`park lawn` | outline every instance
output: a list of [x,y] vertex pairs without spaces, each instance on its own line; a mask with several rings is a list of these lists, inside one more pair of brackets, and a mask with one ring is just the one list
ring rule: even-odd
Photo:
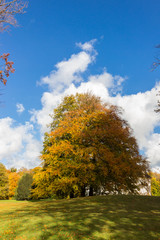
[[79,240],[83,239],[102,240],[112,239],[121,240],[127,239],[132,240],[144,240],[146,239],[151,240],[153,239],[160,240],[160,197],[140,196],[115,195],[113,196],[101,196],[81,198],[65,200],[39,201],[16,201],[12,200],[0,201],[0,239],[7,240],[43,240],[41,239],[50,240]]

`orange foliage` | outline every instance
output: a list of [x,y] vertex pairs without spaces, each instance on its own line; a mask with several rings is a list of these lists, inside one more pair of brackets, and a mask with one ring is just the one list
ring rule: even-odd
[[51,132],[45,135],[44,148],[41,156],[43,167],[39,173],[35,175],[34,180],[35,187],[34,192],[38,197],[38,192],[42,191],[47,195],[55,194],[62,197],[66,197],[70,195],[78,196],[83,195],[83,190],[88,187],[96,192],[102,191],[105,192],[120,192],[127,191],[131,193],[136,193],[138,188],[138,182],[144,186],[146,185],[146,177],[148,170],[148,162],[139,153],[137,143],[127,122],[120,117],[120,110],[116,107],[103,104],[100,99],[90,94],[78,94],[75,96],[66,97],[62,103],[55,111],[51,125]]
[[0,71],[0,80],[5,86],[7,81],[7,80],[5,79],[9,77],[10,73],[14,73],[15,69],[13,68],[13,64],[15,64],[11,61],[8,61],[9,53],[5,54],[4,54],[0,56],[0,59],[4,60],[4,69]]
[[9,198],[11,198],[15,195],[15,191],[17,187],[18,183],[19,178],[20,180],[20,175],[16,172],[10,172],[8,176],[9,180]]

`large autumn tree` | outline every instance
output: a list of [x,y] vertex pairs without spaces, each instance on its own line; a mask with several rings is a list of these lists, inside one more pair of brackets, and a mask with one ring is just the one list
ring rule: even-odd
[[148,162],[139,153],[139,149],[131,129],[126,121],[121,118],[121,113],[119,108],[102,103],[101,99],[89,93],[84,94],[78,94],[65,97],[60,105],[54,111],[53,120],[50,126],[50,132],[45,134],[44,146],[41,157],[42,161],[42,169],[37,172],[34,176],[34,196],[40,197],[56,195],[60,197],[68,197],[85,196],[86,189],[89,189],[89,195],[101,193],[137,193],[140,186],[147,186],[146,177],[148,173]]

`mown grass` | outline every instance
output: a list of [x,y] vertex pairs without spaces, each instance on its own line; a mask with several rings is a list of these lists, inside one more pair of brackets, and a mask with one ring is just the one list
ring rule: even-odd
[[118,196],[107,196],[91,197],[66,200],[40,201],[0,201],[0,239],[7,240],[43,240],[41,239],[50,240],[79,240],[83,239],[102,240],[112,239],[121,240],[127,239],[144,240],[160,239],[160,197],[138,196],[127,196],[122,195]]

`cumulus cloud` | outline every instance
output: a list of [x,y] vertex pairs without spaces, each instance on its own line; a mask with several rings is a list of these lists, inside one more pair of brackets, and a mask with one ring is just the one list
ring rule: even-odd
[[17,112],[20,113],[24,112],[25,108],[24,108],[23,104],[18,103],[16,104],[17,110]]
[[160,171],[160,167],[157,166],[160,166],[160,134],[157,133],[153,133],[148,139],[148,141],[146,145],[146,155],[147,155],[150,162],[155,169],[156,171],[156,169]]
[[91,41],[84,44],[80,43],[81,44],[78,44],[82,51],[76,54],[71,55],[71,57],[67,60],[62,61],[56,64],[55,68],[57,69],[53,71],[47,76],[42,78],[40,82],[40,84],[47,84],[49,88],[49,91],[44,93],[41,99],[42,106],[42,110],[37,110],[33,109],[31,112],[32,116],[31,121],[39,124],[41,128],[41,132],[47,131],[47,125],[50,123],[51,119],[49,115],[49,114],[53,113],[53,109],[59,104],[65,94],[67,89],[70,89],[70,86],[80,84],[84,80],[82,76],[82,75],[87,69],[89,65],[90,64],[94,62],[96,54],[96,52],[93,47],[93,43],[94,44],[96,40],[91,40]]
[[160,124],[160,120],[158,115],[156,114],[154,110],[156,106],[157,102],[157,98],[156,94],[157,92],[157,88],[154,88],[149,91],[143,93],[139,93],[132,95],[126,96],[117,95],[113,100],[112,98],[112,102],[117,105],[122,107],[124,110],[124,114],[123,112],[124,117],[128,120],[131,126],[134,130],[135,135],[138,141],[139,145],[141,149],[146,147],[147,146],[148,138],[150,137],[154,130],[154,128]]
[[94,44],[96,43],[97,39],[92,39],[91,41],[83,43],[83,45],[80,41],[80,43],[76,43],[76,45],[82,49],[82,50],[90,52],[94,51],[96,53],[95,49],[94,48]]
[[59,93],[55,94],[52,92],[45,92],[42,97],[41,100],[42,105],[42,109],[38,110],[33,109],[33,110],[30,111],[31,115],[31,119],[30,119],[34,124],[38,124],[39,127],[40,125],[40,130],[41,134],[42,134],[48,130],[47,126],[51,121],[50,113],[51,114],[53,114],[53,110],[60,102],[61,98],[63,95],[63,93],[57,94]]
[[[80,48],[80,52],[72,55],[68,60],[64,60],[56,64],[54,70],[47,76],[41,79],[40,83],[48,85],[48,91],[44,92],[41,99],[42,108],[38,110],[33,108],[30,112],[31,116],[29,124],[15,126],[14,121],[10,118],[0,119],[0,143],[3,147],[0,151],[0,159],[7,159],[9,166],[22,166],[31,167],[39,164],[38,157],[42,144],[44,132],[48,131],[47,125],[51,122],[50,114],[53,114],[53,109],[60,103],[64,96],[77,93],[91,92],[96,95],[101,97],[102,101],[119,106],[123,108],[123,118],[127,120],[132,128],[140,149],[148,158],[152,166],[155,170],[160,164],[160,134],[154,130],[160,125],[160,117],[154,111],[157,104],[157,92],[160,88],[159,84],[148,91],[130,95],[122,95],[123,84],[127,77],[111,74],[105,68],[100,74],[85,76],[90,65],[95,63],[97,53],[94,48],[95,40],[83,44],[81,43],[77,44]],[[35,137],[33,131],[38,125],[40,132],[40,141]]]
[[110,89],[110,93],[111,95],[113,94],[117,94],[117,93],[122,91],[122,84],[126,79],[126,77],[122,77],[118,75],[113,76],[113,75],[107,72],[106,70],[106,68],[102,74],[93,75],[89,76],[88,82],[90,82],[94,84],[100,83],[104,85],[109,91]]
[[7,167],[11,167],[13,166],[18,168],[23,167],[31,168],[32,167],[36,166],[39,162],[38,155],[39,157],[41,147],[41,143],[33,137],[33,125],[29,123],[24,124],[26,125],[21,125],[15,126],[15,124],[14,120],[8,117],[6,118],[0,119],[0,147],[1,145],[0,152],[0,161],[6,161],[6,165]]
[[56,64],[55,68],[57,69],[55,70],[54,70],[49,74],[51,75],[42,78],[40,82],[42,84],[48,84],[49,87],[51,91],[55,91],[60,92],[62,91],[72,83],[78,83],[82,81],[83,81],[83,79],[81,75],[84,71],[85,72],[89,64],[94,61],[95,57],[95,52],[93,51],[88,52],[86,51],[82,51],[77,54],[73,54],[68,60],[64,60]]
[[[49,85],[49,91],[44,93],[41,100],[42,104],[42,109],[33,111],[31,119],[34,123],[38,123],[42,132],[47,131],[46,124],[50,123],[51,119],[48,115],[53,113],[53,109],[57,106],[65,95],[74,94],[77,92],[81,93],[89,91],[96,95],[101,97],[103,101],[120,106],[124,109],[123,116],[129,123],[132,128],[140,148],[146,155],[151,163],[152,167],[160,164],[158,150],[158,145],[156,145],[154,129],[160,125],[160,119],[154,111],[157,103],[157,96],[156,96],[158,85],[149,91],[142,93],[140,92],[136,94],[123,96],[121,92],[123,87],[123,82],[128,78],[117,75],[114,76],[105,69],[104,69],[102,73],[95,75],[90,75],[87,79],[83,79],[82,73],[83,73],[88,69],[89,65],[95,61],[95,55],[94,46],[95,40],[83,44],[81,43],[77,44],[82,50],[77,54],[72,55],[69,59],[61,62],[56,65],[56,70],[52,71],[50,75],[45,78],[43,78],[41,82]],[[156,139],[160,137],[159,133],[156,133]]]

